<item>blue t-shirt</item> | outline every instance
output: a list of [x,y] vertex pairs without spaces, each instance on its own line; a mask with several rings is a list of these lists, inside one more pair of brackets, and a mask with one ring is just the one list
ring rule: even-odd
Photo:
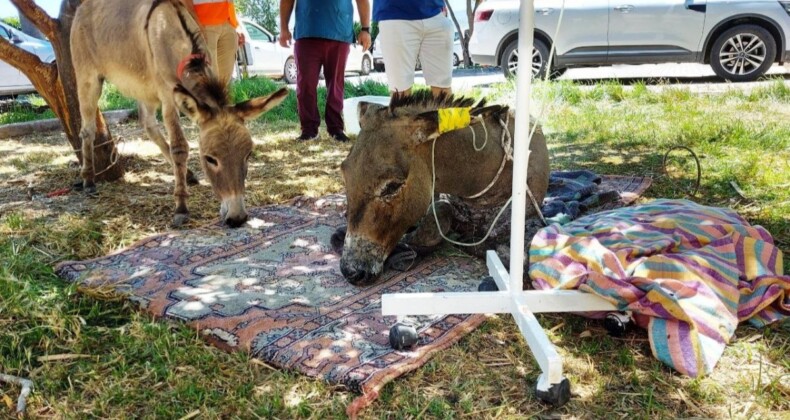
[[420,20],[430,18],[439,14],[444,6],[443,0],[373,0],[373,20],[378,22],[386,20]]
[[321,38],[350,43],[354,42],[353,23],[353,8],[351,0],[297,0],[295,4],[295,16],[294,39],[309,38]]

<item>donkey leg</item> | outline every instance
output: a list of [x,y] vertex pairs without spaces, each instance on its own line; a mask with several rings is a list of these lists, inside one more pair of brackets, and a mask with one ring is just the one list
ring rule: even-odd
[[[173,160],[170,151],[170,146],[160,130],[156,118],[156,111],[159,104],[143,103],[139,103],[139,111],[140,121],[144,127],[149,138],[159,147],[162,154],[168,163],[173,164]],[[191,170],[187,169],[187,185],[196,185],[200,183],[197,178]]]
[[92,195],[96,193],[94,161],[94,142],[96,135],[96,115],[98,108],[98,101],[101,95],[102,81],[97,76],[78,81],[78,96],[80,100],[80,113],[82,121],[82,125],[80,133],[80,137],[82,145],[82,162],[81,175],[83,182],[82,186],[86,194]]
[[163,102],[163,117],[170,141],[170,155],[172,160],[175,178],[175,185],[174,194],[176,207],[173,223],[173,227],[179,227],[188,220],[189,214],[186,202],[188,195],[186,182],[187,172],[187,165],[189,146],[180,124],[178,110],[172,101]]

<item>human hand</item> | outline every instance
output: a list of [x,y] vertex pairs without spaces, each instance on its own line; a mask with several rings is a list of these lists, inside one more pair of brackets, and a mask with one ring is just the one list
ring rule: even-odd
[[243,32],[240,28],[236,28],[236,32],[238,40],[238,45],[242,48],[246,41],[246,38]]
[[292,35],[289,29],[287,28],[282,28],[281,32],[279,36],[279,41],[280,45],[284,48],[289,48],[292,40]]
[[361,31],[358,36],[358,43],[362,46],[364,51],[366,51],[370,49],[371,45],[371,34],[366,31]]

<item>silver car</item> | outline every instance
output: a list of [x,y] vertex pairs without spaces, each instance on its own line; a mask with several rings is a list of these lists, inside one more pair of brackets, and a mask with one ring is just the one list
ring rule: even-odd
[[[782,63],[788,59],[790,36],[790,1],[764,0],[563,0],[535,0],[535,38],[533,51],[530,57],[533,75],[542,76],[546,75],[549,52],[553,42],[555,49],[550,75],[559,75],[567,68],[620,64],[681,63],[689,62],[709,64],[718,76],[731,81],[752,81],[760,77],[775,63]],[[518,40],[519,0],[494,0],[483,3],[476,12],[474,31],[469,47],[472,60],[476,63],[501,66],[506,76],[513,75],[519,63]],[[557,26],[564,2],[564,10],[559,32]]]

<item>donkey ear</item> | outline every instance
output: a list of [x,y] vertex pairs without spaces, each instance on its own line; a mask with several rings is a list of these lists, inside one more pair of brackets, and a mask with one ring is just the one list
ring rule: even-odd
[[273,108],[279,104],[288,96],[289,92],[287,88],[283,87],[270,95],[251,99],[247,101],[237,104],[232,108],[234,113],[242,119],[246,121],[252,120]]
[[174,98],[177,106],[183,114],[199,124],[205,121],[209,113],[196,99],[188,90],[178,83],[174,89]]
[[433,139],[439,136],[439,111],[430,111],[416,115],[413,120],[414,126],[412,137],[416,145],[418,145],[422,143]]
[[385,106],[377,103],[362,101],[357,104],[357,115],[360,127],[364,124],[367,118],[368,112],[374,112],[380,109],[385,108]]

